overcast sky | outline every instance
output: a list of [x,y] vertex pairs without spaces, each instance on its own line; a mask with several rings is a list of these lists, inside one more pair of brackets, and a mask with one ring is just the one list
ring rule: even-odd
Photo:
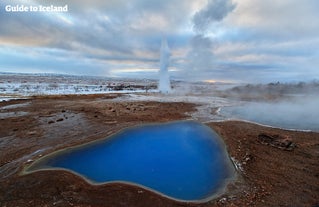
[[[123,77],[156,78],[158,74],[161,39],[166,36],[171,52],[169,72],[172,78],[192,80],[211,80],[245,82],[304,81],[319,79],[319,0],[282,0],[278,1],[250,0],[95,0],[88,1],[80,0],[20,0],[0,0],[0,72],[36,72]],[[32,12],[14,13],[5,11],[5,5],[50,5],[61,6],[68,5],[68,12],[64,13]]]

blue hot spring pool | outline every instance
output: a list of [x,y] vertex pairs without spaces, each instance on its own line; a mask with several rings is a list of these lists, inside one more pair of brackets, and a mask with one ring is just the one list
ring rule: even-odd
[[94,184],[100,184],[110,182],[125,182],[143,187],[154,191],[168,197],[179,200],[191,201],[206,200],[211,198],[218,193],[223,190],[228,181],[234,177],[234,168],[232,163],[229,158],[224,144],[218,135],[209,127],[200,123],[192,121],[181,121],[162,124],[145,125],[126,129],[106,139],[75,147],[62,150],[42,158],[36,161],[26,169],[26,173],[41,170],[50,170],[63,169],[72,171]]

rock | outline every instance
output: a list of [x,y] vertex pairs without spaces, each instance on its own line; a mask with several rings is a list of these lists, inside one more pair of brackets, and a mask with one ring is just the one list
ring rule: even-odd
[[107,121],[104,121],[105,124],[117,124],[117,121],[115,120],[111,120]]
[[291,151],[292,150],[296,147],[295,143],[293,143],[291,138],[287,136],[272,135],[264,134],[266,133],[262,133],[258,135],[258,140],[263,144],[269,145],[280,149],[285,150]]
[[31,131],[27,132],[27,135],[33,135],[37,134],[37,131]]
[[60,122],[64,120],[63,118],[60,118],[55,121]]

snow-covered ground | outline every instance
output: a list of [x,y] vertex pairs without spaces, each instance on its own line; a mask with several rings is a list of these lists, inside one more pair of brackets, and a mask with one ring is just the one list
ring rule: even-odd
[[36,95],[52,95],[75,94],[92,94],[115,93],[142,92],[154,92],[156,88],[156,82],[151,80],[115,79],[96,77],[91,77],[56,75],[18,74],[0,74],[0,99],[5,100],[12,98],[26,97]]
[[[215,84],[200,82],[192,82],[172,81],[173,90],[168,94],[162,94],[157,91],[157,80],[121,80],[91,77],[87,77],[52,75],[48,76],[42,75],[0,75],[0,101],[14,99],[27,98],[34,95],[86,94],[123,93],[119,98],[107,100],[108,101],[148,101],[171,102],[184,102],[197,104],[197,111],[190,114],[193,119],[203,122],[220,121],[235,119],[245,120],[272,126],[293,129],[319,131],[319,114],[317,108],[319,100],[316,96],[307,94],[299,93],[287,100],[275,101],[275,102],[259,100],[258,102],[250,101],[241,101],[231,96],[219,96],[221,91],[228,93],[227,89],[234,87],[236,85],[228,84]],[[23,108],[24,105],[9,105],[4,108],[0,108],[1,112],[1,118],[15,116],[21,116],[26,114],[12,113],[7,110],[16,107]]]
[[91,94],[114,93],[118,93],[141,92],[146,92],[146,90],[149,92],[155,91],[154,89],[152,90],[147,89],[135,88],[132,86],[112,85],[111,86],[107,85],[99,85],[77,84],[59,84],[37,83],[0,83],[0,95],[4,97],[15,96],[22,96],[45,95],[50,95],[73,94]]
[[[221,107],[236,105],[236,102],[223,98],[217,97],[214,93],[219,90],[223,90],[232,86],[231,84],[215,84],[200,82],[194,82],[172,81],[173,90],[168,94],[162,94],[157,91],[157,80],[124,80],[93,77],[66,76],[60,75],[36,75],[6,74],[0,76],[0,101],[21,98],[27,98],[36,95],[86,94],[126,93],[115,101],[149,101],[172,102],[185,102],[198,104],[197,108],[197,112],[191,114],[192,118],[203,122],[215,120],[224,120],[218,113]],[[16,106],[7,106],[11,108]]]

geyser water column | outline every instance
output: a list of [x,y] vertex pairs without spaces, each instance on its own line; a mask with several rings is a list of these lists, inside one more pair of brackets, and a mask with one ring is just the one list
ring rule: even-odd
[[169,78],[168,69],[169,62],[170,52],[167,42],[166,38],[163,37],[162,40],[161,44],[160,57],[160,69],[159,74],[160,78],[159,79],[159,83],[158,88],[161,93],[168,93],[171,91],[171,87]]

